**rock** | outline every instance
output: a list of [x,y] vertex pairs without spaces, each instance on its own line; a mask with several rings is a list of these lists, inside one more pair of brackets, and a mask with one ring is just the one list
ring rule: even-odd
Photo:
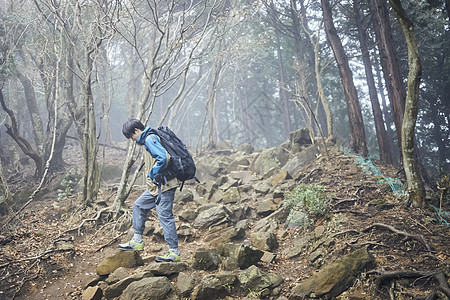
[[93,286],[95,287],[89,287],[85,290],[83,291],[82,296],[82,300],[101,300],[102,296],[102,290],[97,286]]
[[177,214],[183,222],[184,221],[189,222],[195,220],[196,216],[197,216],[196,212],[196,208],[188,207],[183,207],[183,209],[177,213]]
[[221,258],[220,258],[218,250],[213,248],[213,249],[200,248],[194,253],[192,266],[194,269],[201,270],[216,270],[221,262]]
[[146,272],[142,273],[134,274],[123,279],[105,288],[104,293],[104,294],[107,299],[111,299],[120,296],[122,293],[131,283],[142,280],[144,278],[153,277],[153,274],[150,272]]
[[320,226],[315,227],[314,231],[315,233],[315,237],[318,238],[325,232],[325,227],[322,225],[318,225]]
[[178,237],[181,238],[186,241],[191,240],[191,239],[194,235],[194,230],[191,226],[190,224],[181,224],[177,230]]
[[242,244],[235,244],[230,243],[226,244],[218,245],[218,250],[221,255],[225,257],[229,257],[230,259],[235,261],[238,267],[242,269],[248,268],[249,266],[257,264],[260,260],[264,253],[264,252],[260,250],[253,247],[246,246]]
[[276,169],[281,167],[288,161],[289,157],[289,152],[285,149],[278,147],[267,149],[260,153],[252,162],[250,167],[252,171],[256,172],[257,174],[261,175],[265,178],[269,177],[273,174]]
[[150,272],[156,276],[168,276],[179,273],[186,270],[187,269],[187,265],[185,263],[181,262],[174,263],[172,262],[164,262],[156,263],[158,262],[153,262],[145,268],[145,272]]
[[242,286],[247,290],[256,292],[260,292],[265,289],[273,288],[281,284],[283,280],[280,276],[272,273],[271,275],[263,274],[261,270],[257,266],[253,265],[248,268],[240,273],[238,276],[238,278]]
[[192,295],[192,299],[202,300],[203,299],[208,300],[215,299],[219,299],[224,296],[230,294],[231,290],[233,289],[236,282],[236,275],[226,272],[222,272],[224,273],[206,275],[202,279],[199,285],[194,288]]
[[119,251],[113,256],[105,258],[97,267],[96,271],[98,275],[107,275],[113,272],[120,267],[132,268],[137,266],[144,265],[141,256],[135,251]]
[[234,240],[236,240],[245,236],[245,231],[243,228],[236,225],[237,226],[230,227],[211,234],[205,239],[212,242],[209,243],[210,246],[215,247],[220,244],[232,242]]
[[194,200],[194,195],[191,189],[185,189],[183,188],[182,192],[178,193],[175,193],[175,197],[177,202],[181,202],[183,203],[190,202]]
[[110,285],[115,283],[126,278],[126,277],[130,276],[130,274],[127,270],[127,269],[123,267],[120,267],[115,270],[115,271],[111,273],[105,281]]
[[131,283],[123,292],[119,300],[136,300],[138,299],[147,300],[178,299],[174,293],[174,289],[167,277],[153,277],[149,278],[145,278],[141,280]]
[[258,249],[265,251],[271,251],[277,247],[278,246],[278,242],[276,237],[274,233],[272,232],[254,232],[250,234],[250,238],[252,245],[253,246]]
[[264,200],[259,202],[257,209],[257,214],[261,216],[267,216],[271,214],[278,209],[278,205],[272,200],[274,199],[266,199]]
[[288,173],[295,179],[297,178],[301,170],[309,164],[316,159],[317,155],[321,153],[316,145],[312,145],[304,149],[291,159],[287,162],[283,168]]
[[308,235],[304,235],[306,236],[299,237],[292,240],[292,244],[288,247],[284,249],[283,248],[282,254],[286,256],[286,258],[291,259],[296,257],[299,256],[308,245],[310,238]]
[[222,224],[231,222],[231,212],[223,205],[214,204],[205,210],[200,209],[198,214],[194,222],[194,227],[202,229],[208,229],[208,228]]
[[279,185],[281,181],[292,178],[288,172],[284,170],[282,170],[276,174],[272,176],[271,183],[272,186],[277,186]]
[[196,276],[182,272],[177,276],[176,286],[180,292],[183,297],[187,297],[188,298],[193,289],[194,289],[196,281]]
[[375,260],[372,254],[368,252],[366,248],[362,248],[339,259],[334,262],[323,267],[319,272],[315,273],[308,279],[294,287],[289,298],[290,299],[303,299],[313,294],[318,297],[329,299],[337,296],[350,287],[361,272],[369,270],[375,267]]
[[232,187],[236,187],[238,185],[238,181],[237,180],[230,177],[229,177],[225,183],[219,186],[219,189],[225,192]]
[[254,147],[247,143],[243,143],[245,144],[241,144],[237,149],[239,151],[241,151],[247,154],[251,154],[254,150]]
[[227,169],[229,172],[232,171],[237,171],[239,168],[239,166],[249,166],[250,164],[249,160],[248,160],[247,156],[242,156],[235,158],[229,165]]
[[302,128],[295,131],[290,132],[290,137],[289,139],[292,145],[294,145],[296,144],[300,146],[311,145],[312,143],[309,131],[307,128]]
[[248,184],[253,181],[253,176],[251,171],[231,171],[230,173],[230,177],[234,179],[239,181],[240,179],[240,184]]
[[222,197],[224,205],[225,204],[227,204],[239,202],[241,198],[237,187],[231,187],[224,193]]
[[269,183],[266,181],[259,181],[254,187],[254,191],[260,194],[262,194],[264,195],[268,193],[271,187]]
[[276,255],[276,254],[266,251],[264,251],[264,255],[262,256],[261,261],[265,262],[266,263],[270,263],[275,259]]

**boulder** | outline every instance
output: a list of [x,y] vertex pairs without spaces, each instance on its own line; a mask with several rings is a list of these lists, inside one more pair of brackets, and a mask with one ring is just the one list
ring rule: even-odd
[[221,201],[225,204],[235,203],[240,201],[240,194],[237,187],[231,187],[223,194],[222,198],[223,200]]
[[315,145],[313,145],[306,148],[300,152],[295,156],[287,161],[283,168],[283,169],[295,179],[297,178],[301,170],[315,160],[320,153],[319,148]]
[[289,157],[289,152],[283,148],[275,147],[273,148],[267,149],[261,152],[252,162],[250,166],[251,170],[262,176],[266,178],[270,177],[276,169],[281,167],[288,161]]
[[122,293],[131,283],[142,280],[144,278],[153,277],[153,274],[150,272],[144,272],[142,273],[134,274],[123,279],[113,284],[106,287],[104,291],[104,294],[107,299],[111,299],[120,296]]
[[263,251],[252,247],[241,244],[235,244],[230,243],[226,244],[218,245],[218,250],[220,254],[225,257],[229,257],[231,261],[235,262],[238,267],[242,269],[248,268],[249,266],[257,264],[260,260],[264,253]]
[[150,272],[156,276],[171,276],[169,275],[177,274],[186,270],[187,269],[187,265],[185,263],[181,262],[176,263],[168,262],[154,262],[150,264],[145,268],[145,272]]
[[232,291],[236,282],[236,275],[228,272],[222,272],[224,273],[206,275],[202,279],[199,285],[194,288],[192,295],[192,299],[202,300],[203,299],[207,300],[214,299],[218,299],[227,295]]
[[295,286],[292,291],[289,299],[303,299],[309,296],[313,293],[316,297],[320,297],[325,299],[329,299],[336,297],[351,286],[352,286],[357,277],[360,273],[371,269],[375,267],[375,260],[372,254],[368,252],[366,248],[362,248],[343,257],[342,257],[334,262],[323,267],[319,272],[315,273],[308,279]]
[[135,251],[122,251],[118,250],[114,256],[108,257],[106,258],[97,266],[96,271],[98,275],[107,275],[113,272],[120,267],[132,268],[137,266],[144,265],[141,256]]
[[198,214],[194,222],[194,227],[202,229],[207,229],[211,227],[221,225],[219,224],[227,223],[231,222],[232,217],[230,212],[224,205],[214,204],[209,206],[204,209],[201,206],[198,210]]
[[237,240],[244,237],[245,235],[245,231],[242,227],[236,226],[232,226],[234,227],[229,227],[209,235],[207,237],[205,240],[210,241],[209,245],[213,247],[215,247],[220,244],[232,242],[233,240]]
[[290,174],[285,170],[282,170],[272,176],[271,181],[271,185],[274,186],[278,186],[283,180],[290,179],[292,178]]
[[241,156],[236,158],[229,164],[229,165],[227,169],[229,172],[232,171],[236,171],[238,170],[240,166],[249,166],[250,164],[250,163],[247,156]]
[[106,280],[105,280],[107,284],[111,285],[130,276],[130,274],[127,270],[127,269],[123,267],[120,267],[110,274]]
[[101,300],[102,296],[102,290],[97,286],[93,286],[95,287],[89,287],[84,290],[82,294],[82,300]]
[[225,192],[232,187],[236,187],[238,185],[238,181],[237,180],[232,178],[233,177],[227,177],[227,178],[226,182],[219,186],[220,190],[223,190],[221,191]]
[[214,248],[212,249],[200,248],[194,253],[193,257],[193,261],[192,266],[194,269],[201,270],[208,270],[210,271],[218,269],[219,264],[221,263],[221,258],[220,258],[218,250]]
[[258,249],[265,251],[271,251],[277,247],[278,246],[278,242],[276,236],[273,232],[252,232],[250,236],[251,241],[252,245],[253,246]]
[[178,274],[176,285],[182,296],[188,298],[190,294],[193,290],[195,286],[196,281],[196,277],[194,273],[194,275],[182,272]]
[[256,292],[260,292],[266,289],[272,289],[275,287],[280,285],[283,281],[281,277],[274,273],[270,274],[264,274],[257,266],[253,265],[248,268],[240,273],[238,276],[238,278],[242,286],[247,290]]
[[272,200],[274,199],[267,199],[260,201],[258,204],[257,210],[257,214],[261,216],[268,216],[274,212],[278,209],[278,204],[277,204]]
[[119,300],[135,300],[140,299],[151,300],[174,299],[178,299],[175,293],[175,290],[171,283],[167,277],[150,277],[131,283],[123,292]]

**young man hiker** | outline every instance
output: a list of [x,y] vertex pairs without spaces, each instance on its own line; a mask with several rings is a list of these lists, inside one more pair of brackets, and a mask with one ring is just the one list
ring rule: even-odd
[[175,191],[178,185],[178,180],[174,178],[161,186],[161,192],[159,202],[158,201],[158,186],[154,183],[155,176],[166,168],[169,162],[170,156],[160,142],[159,138],[154,134],[149,134],[150,126],[145,127],[140,120],[135,119],[131,119],[123,124],[123,133],[126,138],[130,138],[139,145],[144,145],[145,149],[144,157],[147,176],[146,177],[147,188],[134,203],[132,215],[132,223],[134,230],[134,235],[131,241],[124,244],[119,244],[118,248],[122,250],[143,250],[145,245],[142,238],[148,211],[156,207],[159,221],[163,230],[164,238],[169,246],[169,250],[165,255],[156,257],[156,262],[176,262],[180,261],[180,253],[178,250],[178,237],[173,212],[173,204]]

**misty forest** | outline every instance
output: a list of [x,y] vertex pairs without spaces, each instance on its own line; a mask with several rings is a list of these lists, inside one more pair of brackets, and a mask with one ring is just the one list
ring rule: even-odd
[[[0,0],[0,299],[450,299],[450,0],[200,0]],[[182,256],[180,263],[154,263],[155,256],[166,247],[156,211],[148,213],[143,252],[117,250],[117,244],[130,238],[133,201],[145,190],[144,148],[123,136],[122,125],[132,117],[151,127],[167,124],[186,145],[195,160],[199,182],[187,181],[175,195],[174,210]]]

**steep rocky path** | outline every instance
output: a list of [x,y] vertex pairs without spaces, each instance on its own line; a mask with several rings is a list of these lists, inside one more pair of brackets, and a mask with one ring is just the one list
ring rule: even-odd
[[[344,299],[446,299],[442,275],[448,284],[450,260],[449,226],[439,225],[433,212],[407,208],[405,199],[390,180],[398,177],[397,170],[391,167],[376,165],[352,155],[342,153],[336,146],[328,145],[330,158],[325,156],[319,146],[311,146],[306,135],[300,131],[291,135],[291,139],[279,147],[257,151],[246,145],[236,149],[222,148],[196,158],[201,184],[189,184],[177,194],[175,208],[184,268],[179,275],[167,275],[168,281],[155,281],[150,284],[165,286],[169,284],[174,290],[163,297],[180,298],[186,277],[196,278],[191,289],[183,290],[184,296],[200,299],[208,297],[207,289],[199,287],[206,276],[227,280],[214,292],[230,299],[255,298],[282,299],[300,299],[300,286],[333,263],[364,247],[374,259],[374,264],[352,275],[353,280],[337,298]],[[105,290],[111,284],[97,274],[97,267],[104,259],[117,253],[116,246],[118,242],[127,239],[127,231],[130,225],[129,215],[113,222],[106,216],[98,222],[82,221],[93,217],[96,211],[111,203],[117,176],[112,176],[116,166],[110,161],[108,167],[110,177],[105,184],[100,197],[103,201],[88,210],[80,210],[76,190],[61,197],[62,191],[48,191],[41,201],[33,202],[13,228],[4,228],[0,240],[0,299],[81,299],[88,285],[97,286]],[[330,201],[326,213],[314,219],[306,229],[295,226],[286,218],[289,212],[284,205],[289,191],[299,185],[321,184]],[[223,246],[229,243],[259,249],[268,255],[256,264],[262,279],[268,274],[278,275],[269,287],[258,290],[258,285],[249,288],[244,283],[244,272],[257,271],[233,265],[233,257],[224,253]],[[140,255],[145,265],[127,269],[120,277],[148,273],[155,255],[165,250],[161,229],[154,215],[150,215],[145,238],[146,248]],[[198,268],[198,257],[214,257],[210,249],[217,249],[219,261],[216,268]],[[137,186],[127,203],[130,207],[138,195],[141,187]],[[120,162],[121,151],[106,156]],[[238,280],[223,277],[224,270],[235,275]],[[444,210],[449,211],[450,202],[444,199]]]

